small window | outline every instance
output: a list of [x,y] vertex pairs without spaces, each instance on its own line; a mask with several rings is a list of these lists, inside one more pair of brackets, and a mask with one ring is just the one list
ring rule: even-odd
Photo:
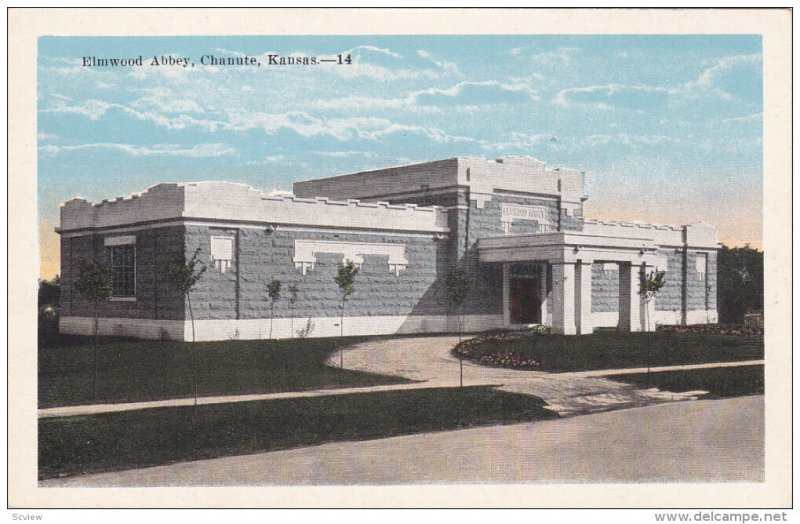
[[135,262],[135,244],[124,244],[109,246],[111,257],[112,287],[112,297],[135,297],[136,293]]
[[231,267],[233,256],[233,237],[213,236],[211,238],[211,257],[213,265],[222,273],[224,273]]
[[707,271],[707,254],[703,253],[697,254],[695,259],[696,263],[696,272],[703,278]]

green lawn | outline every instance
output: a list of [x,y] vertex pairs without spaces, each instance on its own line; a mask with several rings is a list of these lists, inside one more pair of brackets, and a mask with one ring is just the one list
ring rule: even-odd
[[558,372],[639,367],[650,365],[657,366],[762,359],[764,354],[763,336],[745,337],[700,333],[679,334],[658,332],[646,333],[629,333],[609,330],[581,336],[545,335],[526,335],[510,340],[491,341],[472,347],[476,361],[483,355],[497,351],[511,351],[533,358],[539,365],[535,370]]
[[184,342],[111,338],[104,339],[100,348],[100,369],[98,385],[98,398],[94,398],[94,352],[91,337],[61,337],[59,347],[39,348],[38,397],[39,407],[155,400],[193,396],[192,358],[197,349],[198,387],[200,396],[245,394],[378,385],[409,382],[402,378],[332,368],[324,365],[325,360],[340,347],[369,339],[365,337],[323,338],[272,341],[268,340],[207,342],[192,344]]
[[467,387],[400,391],[247,402],[199,406],[195,415],[192,407],[163,408],[75,417],[39,419],[39,477],[46,478],[124,469],[322,444],[328,442],[366,440],[401,435],[552,418],[558,416],[544,407],[544,402],[536,397],[499,391],[486,387]]
[[717,368],[662,372],[636,374],[632,375],[618,375],[607,377],[611,380],[634,384],[644,388],[655,387],[664,391],[680,392],[702,390],[710,392],[704,398],[720,398],[749,395],[764,393],[764,366],[741,366],[739,367]]

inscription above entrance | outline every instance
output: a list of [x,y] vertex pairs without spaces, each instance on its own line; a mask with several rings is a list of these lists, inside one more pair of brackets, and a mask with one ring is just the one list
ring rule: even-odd
[[515,221],[533,221],[537,222],[539,232],[550,231],[552,226],[549,216],[549,209],[544,206],[529,206],[514,204],[502,204],[501,209],[501,221],[505,234],[510,234],[511,228],[511,224]]

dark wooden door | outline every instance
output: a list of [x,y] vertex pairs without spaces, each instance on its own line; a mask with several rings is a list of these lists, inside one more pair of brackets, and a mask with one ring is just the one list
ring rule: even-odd
[[510,320],[511,324],[536,324],[541,323],[541,303],[539,297],[539,283],[537,278],[518,278],[512,277],[509,282],[510,300]]

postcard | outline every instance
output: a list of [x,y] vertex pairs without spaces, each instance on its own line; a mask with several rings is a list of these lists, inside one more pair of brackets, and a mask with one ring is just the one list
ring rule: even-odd
[[791,298],[790,10],[635,10],[159,9],[127,10],[34,9],[10,11],[10,303],[9,390],[10,428],[10,505],[22,507],[784,507],[791,505]]

